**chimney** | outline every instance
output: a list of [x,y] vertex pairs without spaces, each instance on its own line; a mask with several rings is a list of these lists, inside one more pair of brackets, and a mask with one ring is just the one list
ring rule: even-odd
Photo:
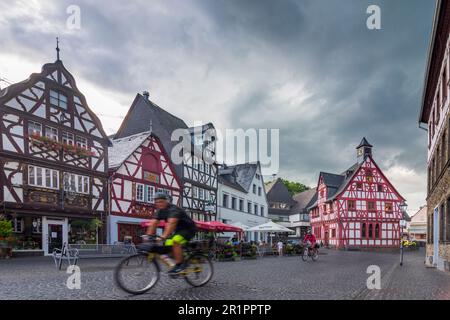
[[143,91],[143,93],[142,94],[147,101],[149,100],[149,92],[147,91]]

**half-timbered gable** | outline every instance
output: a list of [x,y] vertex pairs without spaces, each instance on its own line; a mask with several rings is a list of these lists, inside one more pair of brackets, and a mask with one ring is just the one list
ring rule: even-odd
[[181,184],[170,161],[169,157],[158,138],[149,131],[123,138],[112,140],[112,146],[109,151],[110,157],[109,161],[111,180],[111,215],[109,219],[109,226],[110,242],[123,241],[126,236],[130,236],[134,242],[140,242],[139,235],[143,232],[140,223],[152,217],[155,209],[153,197],[156,192],[164,192],[172,196],[172,203],[180,206],[181,198]]
[[310,213],[312,230],[317,237],[326,244],[339,248],[362,247],[395,247],[399,245],[400,233],[400,221],[403,217],[403,212],[400,205],[405,201],[385,176],[373,159],[371,151],[372,146],[364,138],[358,149],[358,162],[341,174],[320,173],[317,190],[317,202],[309,209]]
[[[182,198],[181,205],[193,219],[204,221],[214,220],[217,208],[217,165],[215,161],[215,145],[214,128],[212,124],[189,128],[184,121],[174,116],[150,101],[148,93],[138,94],[114,138],[119,139],[151,130],[160,140],[162,145],[169,155],[175,171],[180,180],[182,188]],[[172,141],[172,134],[177,130],[182,130],[184,139],[191,142],[191,147],[188,151],[184,148],[180,149],[180,161],[172,158],[172,153],[180,141]]]
[[[59,59],[54,63],[45,64],[40,73],[32,74],[27,80],[12,85],[0,91],[0,166],[0,201],[7,216],[14,215],[16,221],[25,226],[23,232],[17,232],[18,238],[34,238],[37,246],[46,253],[51,249],[46,245],[53,240],[45,232],[55,235],[51,230],[53,225],[59,230],[53,243],[70,240],[68,238],[70,219],[83,218],[90,220],[96,217],[101,218],[106,211],[107,201],[107,191],[108,139],[99,120],[89,107],[84,96],[77,88],[75,80]],[[33,228],[27,228],[32,221],[44,227],[42,234],[25,234]],[[64,224],[44,225],[46,221],[56,221],[58,219]]]

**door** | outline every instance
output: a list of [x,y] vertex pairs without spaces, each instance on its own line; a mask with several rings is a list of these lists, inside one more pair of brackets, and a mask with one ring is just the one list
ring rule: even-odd
[[43,230],[42,234],[43,240],[42,238],[44,253],[46,255],[51,255],[54,249],[61,249],[64,243],[68,243],[68,223],[67,219],[56,220],[48,219],[45,216],[43,219]]
[[438,266],[439,258],[439,211],[437,206],[434,210],[433,221],[433,264],[437,266]]

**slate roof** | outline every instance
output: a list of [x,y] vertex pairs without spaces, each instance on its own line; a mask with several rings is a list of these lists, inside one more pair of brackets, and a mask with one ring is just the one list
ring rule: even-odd
[[112,147],[108,147],[109,163],[109,168],[113,169],[118,167],[133,153],[134,153],[137,148],[150,136],[151,136],[151,132],[148,131],[119,139],[111,139]]
[[250,187],[251,189],[253,179],[258,169],[259,163],[248,163],[244,164],[240,164],[232,166],[227,166],[223,168],[219,169],[219,181],[229,186],[239,190],[246,193],[250,192]]
[[291,210],[292,214],[305,212],[310,205],[316,201],[315,197],[317,193],[315,188],[314,188],[295,194],[292,199],[296,202],[294,206],[293,206]]
[[[171,140],[172,132],[177,129],[184,129],[189,130],[189,128],[183,120],[171,114],[140,94],[137,94],[121,126],[115,136],[115,139],[119,139],[149,131],[151,125],[152,131],[160,140],[165,150],[170,157],[172,150],[178,142]],[[182,177],[182,164],[173,164],[178,177]]]
[[266,188],[267,198],[269,203],[271,202],[275,202],[286,203],[292,205],[296,204],[295,203],[295,202],[292,198],[292,197],[287,188],[283,183],[281,178],[279,178],[272,184],[268,184],[268,187]]

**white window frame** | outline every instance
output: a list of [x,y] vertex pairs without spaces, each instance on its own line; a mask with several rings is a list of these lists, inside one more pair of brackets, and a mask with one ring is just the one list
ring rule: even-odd
[[[29,135],[34,134],[39,134],[37,135],[42,136],[42,130],[43,132],[42,125],[42,124],[38,122],[29,120],[28,123],[28,133]],[[30,133],[31,125],[35,125],[39,126],[40,129],[38,130],[33,129]]]
[[192,197],[194,198],[198,198],[198,187],[194,186],[192,188]]
[[55,141],[59,141],[58,133],[58,129],[50,126],[45,126],[45,137],[49,138]]
[[144,184],[137,183],[136,186],[136,201],[143,202],[144,202],[145,189]]
[[[28,167],[28,185],[36,187],[51,189],[59,189],[59,171],[53,169],[35,166],[30,164]],[[50,175],[50,182],[48,186],[47,182],[47,173],[51,174]],[[38,177],[40,178],[41,182],[39,185],[38,181]],[[56,181],[53,179],[56,178]]]
[[[69,182],[69,186],[73,186],[75,190],[71,190],[77,193],[84,194],[89,194],[90,192],[90,177],[67,172],[64,173],[64,179],[66,179],[65,177],[68,176]],[[64,185],[64,190],[68,192],[66,184]]]
[[88,149],[88,139],[84,137],[80,136],[76,136],[76,138],[75,142],[76,146],[84,149]]
[[63,132],[62,135],[62,141],[64,144],[74,146],[75,144],[75,137],[73,133],[67,132]]
[[154,199],[155,193],[156,190],[154,186],[149,185],[145,185],[145,193],[144,198],[145,196],[145,202],[150,203],[154,203]]
[[201,188],[199,188],[199,199],[203,200],[204,198],[204,190]]
[[13,224],[13,232],[16,233],[23,233],[24,231],[24,221],[23,217],[16,217],[12,220]]

